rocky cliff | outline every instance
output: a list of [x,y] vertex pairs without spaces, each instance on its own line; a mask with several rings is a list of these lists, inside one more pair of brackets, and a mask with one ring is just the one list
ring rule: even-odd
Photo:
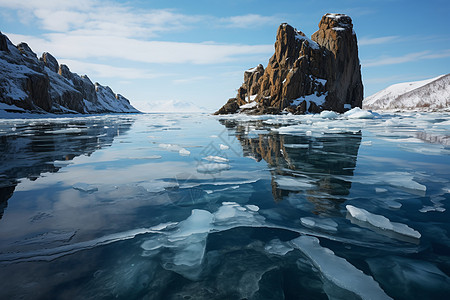
[[49,53],[43,53],[40,59],[25,42],[14,46],[7,37],[0,32],[0,109],[11,112],[22,112],[81,113],[138,112],[125,97],[115,93],[108,87],[103,86],[98,83],[94,83],[85,75],[81,76],[71,72],[68,66],[61,64]]
[[259,114],[274,113],[279,113],[284,110],[296,114],[302,114],[307,112],[316,113],[326,109],[341,112],[354,107],[362,107],[363,91],[356,35],[354,31],[351,18],[342,14],[325,14],[319,24],[319,30],[309,38],[302,32],[285,23],[280,25],[277,32],[275,47],[275,52],[269,61],[266,70],[262,65],[244,72],[244,82],[238,90],[237,96],[229,100],[216,114],[224,114],[242,112]]
[[375,94],[368,97],[363,100],[363,106],[365,109],[384,110],[409,110],[432,111],[437,110],[450,109],[450,73],[426,80],[413,82],[408,82],[392,85],[387,88],[380,91]]

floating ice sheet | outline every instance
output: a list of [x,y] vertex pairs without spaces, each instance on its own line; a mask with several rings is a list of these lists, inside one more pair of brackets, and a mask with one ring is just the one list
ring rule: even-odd
[[355,207],[351,205],[346,205],[346,208],[349,214],[354,218],[362,222],[366,222],[375,227],[384,230],[392,231],[399,234],[418,239],[421,237],[421,234],[417,231],[409,227],[405,224],[395,222],[391,222],[388,218],[380,215],[373,214],[363,209]]
[[301,236],[291,241],[291,244],[305,254],[311,262],[320,272],[325,278],[338,287],[349,291],[364,299],[375,299],[379,300],[384,299],[392,299],[384,292],[376,281],[371,277],[365,274],[360,270],[355,267],[343,258],[336,256],[332,250],[320,246],[318,238],[307,236]]
[[290,243],[280,241],[279,239],[274,239],[269,242],[264,248],[268,253],[283,256],[295,249],[289,244]]
[[322,218],[318,218],[304,217],[300,219],[302,224],[307,227],[309,228],[323,230],[331,232],[336,232],[337,230],[338,224],[334,221],[332,219]]
[[229,160],[226,158],[218,156],[206,156],[208,157],[204,157],[203,159],[208,161],[220,163],[227,163]]

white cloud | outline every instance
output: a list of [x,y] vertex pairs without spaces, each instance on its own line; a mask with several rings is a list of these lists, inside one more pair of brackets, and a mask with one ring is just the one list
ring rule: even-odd
[[242,56],[257,55],[262,53],[267,54],[273,52],[273,45],[251,45],[207,43],[190,43],[155,41],[146,41],[130,38],[123,37],[97,36],[86,36],[74,34],[48,34],[43,38],[5,33],[15,43],[25,40],[36,53],[49,52],[56,57],[66,57],[74,59],[103,58],[112,58],[145,63],[156,63],[160,64],[171,63],[212,64],[222,63],[232,61]]
[[244,28],[248,29],[254,27],[258,27],[264,25],[268,25],[277,24],[281,23],[280,19],[276,17],[272,16],[264,16],[256,14],[246,14],[248,15],[234,16],[220,19],[219,22],[222,26],[233,28]]
[[69,67],[71,71],[82,75],[86,73],[93,77],[111,78],[134,79],[150,79],[167,76],[171,76],[174,74],[169,74],[153,73],[149,70],[145,69],[132,68],[124,67],[117,67],[109,65],[93,63],[89,63],[70,59],[63,59],[58,60],[60,64],[65,64]]
[[358,45],[361,46],[371,45],[382,44],[390,43],[395,41],[398,40],[399,36],[387,36],[383,37],[377,37],[373,38],[369,37],[363,37],[358,40]]
[[375,59],[367,60],[362,62],[362,67],[369,67],[399,64],[414,61],[429,59],[434,59],[441,58],[450,57],[450,49],[449,49],[438,52],[426,51],[404,54],[406,55],[394,57],[390,56],[385,56]]
[[[188,28],[191,24],[200,22],[203,18],[199,16],[181,14],[169,9],[139,9],[116,2],[112,2],[104,0],[91,1],[85,0],[70,1],[44,0],[10,1],[0,0],[0,7],[16,10],[21,15],[25,14],[36,20],[40,28],[55,32],[77,32],[86,35],[100,35],[115,36],[138,37],[150,37],[155,36],[159,33],[171,30],[178,30]],[[29,22],[30,17],[18,20],[22,22]]]

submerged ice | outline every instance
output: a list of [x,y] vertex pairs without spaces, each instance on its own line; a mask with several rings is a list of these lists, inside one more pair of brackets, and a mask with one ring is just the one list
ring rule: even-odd
[[94,297],[134,299],[239,299],[296,298],[299,294],[306,299],[444,299],[448,292],[448,220],[450,193],[448,134],[450,116],[446,113],[382,113],[355,110],[345,114],[327,112],[317,115],[226,116],[159,114],[132,116],[95,116],[84,118],[0,121],[1,148],[0,181],[0,274],[8,277],[8,283],[0,292],[0,298],[49,298],[65,289],[84,298]]

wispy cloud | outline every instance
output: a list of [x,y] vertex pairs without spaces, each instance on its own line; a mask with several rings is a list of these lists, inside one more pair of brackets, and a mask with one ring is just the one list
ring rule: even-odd
[[253,27],[257,27],[269,25],[277,24],[281,23],[281,18],[273,16],[264,16],[257,14],[246,14],[248,15],[233,16],[225,18],[221,18],[219,21],[219,25],[231,28],[245,28],[250,29]]
[[383,56],[379,58],[362,61],[362,67],[372,67],[388,65],[400,64],[415,61],[430,59],[434,59],[441,58],[450,57],[450,49],[445,50],[440,52],[426,51],[411,53],[406,54],[402,56],[395,56],[397,57],[389,56]]
[[151,70],[139,68],[119,67],[109,65],[94,63],[89,63],[81,61],[70,59],[63,59],[58,60],[60,64],[65,64],[69,66],[72,72],[83,74],[88,74],[94,77],[111,78],[115,78],[119,77],[123,79],[150,79],[169,76],[171,76],[174,74],[164,74],[155,72],[151,72]]
[[365,37],[359,38],[358,43],[359,46],[374,45],[378,44],[382,44],[391,43],[399,39],[399,36],[385,36],[383,37]]
[[252,45],[208,43],[190,43],[155,41],[144,41],[136,39],[123,37],[97,36],[87,36],[75,34],[48,34],[43,38],[11,34],[6,33],[14,42],[27,41],[34,51],[40,53],[46,51],[50,52],[56,57],[65,57],[75,59],[100,58],[112,58],[145,63],[154,63],[163,64],[168,63],[215,64],[233,61],[241,57],[252,56],[264,53],[267,54],[273,52],[273,45]]
[[28,23],[30,18],[34,18],[42,29],[55,32],[75,32],[80,34],[89,35],[124,36],[129,37],[153,37],[165,31],[184,29],[195,23],[200,22],[203,18],[200,16],[180,14],[173,10],[167,9],[153,9],[149,10],[139,9],[118,3],[114,3],[104,0],[91,1],[87,0],[68,1],[46,0],[38,0],[16,1],[0,0],[0,7],[16,10],[20,14],[27,14],[29,17],[25,19],[19,19],[19,21],[26,20]]

